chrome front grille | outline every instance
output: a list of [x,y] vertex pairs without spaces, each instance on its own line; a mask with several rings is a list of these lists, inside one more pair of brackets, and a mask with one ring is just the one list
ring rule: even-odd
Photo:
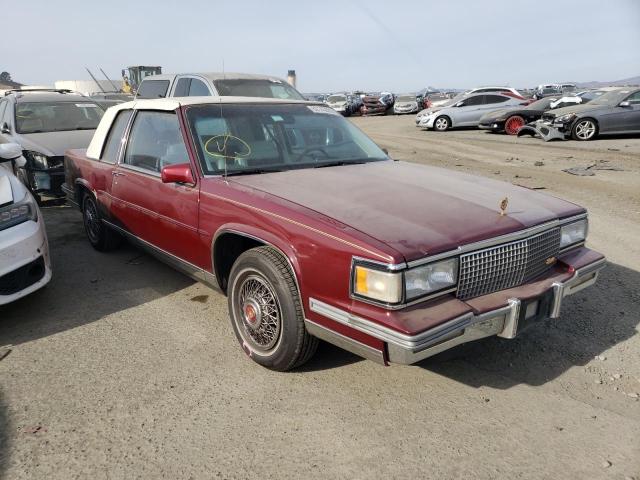
[[487,294],[516,286],[533,279],[551,268],[553,263],[547,265],[547,260],[558,255],[560,240],[560,228],[554,228],[539,234],[523,239],[463,255],[460,258],[460,267],[457,297],[461,299],[467,299]]

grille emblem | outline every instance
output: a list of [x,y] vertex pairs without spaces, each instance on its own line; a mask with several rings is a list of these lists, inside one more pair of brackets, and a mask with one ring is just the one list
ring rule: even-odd
[[552,257],[554,256],[547,258],[545,262],[547,266],[548,265],[551,265],[555,263],[556,263],[556,257]]
[[508,197],[505,197],[500,203],[499,208],[500,206],[500,216],[504,216],[506,214],[506,210],[508,205]]

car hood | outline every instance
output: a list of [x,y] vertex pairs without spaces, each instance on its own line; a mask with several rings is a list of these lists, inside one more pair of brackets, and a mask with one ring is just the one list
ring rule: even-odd
[[71,149],[87,148],[93,136],[95,129],[89,130],[78,130],[51,132],[20,134],[18,141],[24,150],[30,150],[38,152],[48,156],[63,156],[66,150]]
[[551,114],[558,117],[568,114],[575,113],[577,114],[582,113],[609,108],[611,108],[606,105],[598,105],[590,103],[585,104],[580,104],[547,111],[547,114]]
[[[410,261],[429,255],[454,249],[462,245],[509,233],[561,218],[585,212],[583,208],[565,201],[511,184],[439,168],[403,162],[381,161],[367,164],[308,169],[234,177],[233,182],[276,196],[320,213],[390,246]],[[508,196],[507,215],[500,216],[500,202]]]

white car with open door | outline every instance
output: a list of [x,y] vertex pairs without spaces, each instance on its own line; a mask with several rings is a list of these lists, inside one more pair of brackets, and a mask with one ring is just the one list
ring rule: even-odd
[[21,183],[13,173],[12,162],[21,160],[22,150],[18,144],[12,143],[0,144],[0,305],[6,304],[29,294],[45,285],[50,281],[52,273],[44,221],[34,198],[25,185]]

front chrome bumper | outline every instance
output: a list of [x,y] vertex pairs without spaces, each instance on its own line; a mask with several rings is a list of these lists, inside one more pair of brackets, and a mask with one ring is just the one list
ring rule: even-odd
[[[514,338],[521,329],[519,324],[539,315],[536,309],[528,309],[536,299],[523,300],[516,298],[510,298],[506,306],[477,315],[469,313],[448,321],[436,327],[416,335],[406,335],[327,304],[311,297],[310,302],[311,311],[376,338],[386,343],[389,362],[408,365],[412,364],[461,344],[491,336],[497,336],[509,339]],[[540,302],[544,301],[546,310],[542,316],[549,318],[559,318],[561,305],[564,298],[594,284],[600,271],[606,265],[606,260],[602,259],[575,271],[573,276],[566,281],[553,283],[550,289],[540,297]],[[353,348],[349,348],[348,337],[341,336],[339,346],[368,358],[377,359],[373,356],[363,354],[362,345],[354,341]],[[330,334],[320,337],[331,343],[335,343]]]

